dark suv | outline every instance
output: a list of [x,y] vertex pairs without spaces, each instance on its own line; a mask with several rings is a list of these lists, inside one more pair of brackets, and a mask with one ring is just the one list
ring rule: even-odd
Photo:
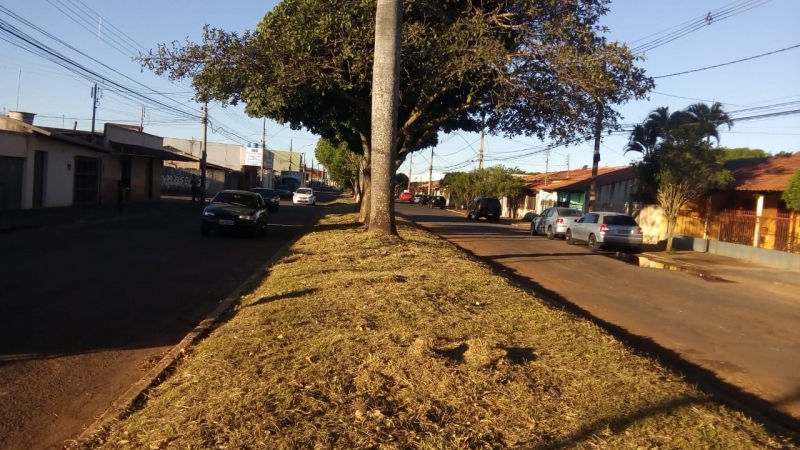
[[467,219],[475,218],[476,220],[484,216],[488,220],[492,220],[496,222],[499,222],[502,209],[501,204],[499,199],[495,197],[477,197],[468,205],[467,212]]

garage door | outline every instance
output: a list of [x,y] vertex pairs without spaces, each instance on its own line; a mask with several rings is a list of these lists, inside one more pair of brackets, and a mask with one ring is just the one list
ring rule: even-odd
[[22,208],[22,184],[23,176],[24,158],[0,156],[0,210],[14,210]]
[[99,160],[95,158],[80,157],[76,157],[75,162],[74,199],[74,204],[89,204],[98,202],[99,180]]

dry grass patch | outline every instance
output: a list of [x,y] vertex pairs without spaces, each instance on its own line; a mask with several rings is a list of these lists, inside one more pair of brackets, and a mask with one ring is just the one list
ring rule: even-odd
[[791,447],[787,437],[773,436],[738,412],[729,410],[648,359],[635,355],[595,325],[545,305],[438,238],[400,221],[402,241],[380,238],[353,226],[354,214],[329,215],[315,231],[300,239],[254,292],[244,297],[228,319],[183,360],[173,376],[152,391],[144,407],[116,426],[105,439],[102,448],[278,449],[321,448],[485,449],[506,448],[770,448]]

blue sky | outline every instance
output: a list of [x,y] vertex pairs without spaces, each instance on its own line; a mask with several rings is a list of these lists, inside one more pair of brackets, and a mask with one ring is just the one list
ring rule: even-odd
[[[205,23],[228,30],[252,29],[277,2],[230,2],[174,0],[170,2],[147,0],[128,2],[116,0],[30,0],[3,2],[3,6],[129,78],[123,78],[27,28],[0,11],[1,18],[56,49],[140,91],[153,90],[149,96],[179,108],[199,113],[199,106],[192,101],[189,88],[140,70],[139,65],[129,59],[133,49],[153,48],[159,43],[199,38]],[[665,75],[728,62],[800,44],[800,0],[614,0],[602,23],[610,28],[607,38],[640,46],[714,10],[739,7],[740,14],[716,21],[689,34],[645,53],[647,60],[641,64],[651,76]],[[630,103],[620,108],[626,124],[639,122],[654,108],[664,106],[680,110],[699,99],[724,102],[728,111],[800,101],[800,48],[711,70],[656,80],[658,84],[649,99]],[[53,64],[0,40],[0,108],[38,113],[35,123],[45,126],[69,126],[77,119],[79,129],[89,129],[91,114],[91,81],[78,77]],[[762,148],[771,152],[800,150],[800,114],[785,117],[743,121],[721,135],[723,146]],[[544,153],[529,155],[544,144],[535,139],[486,136],[484,166],[501,164],[531,171],[545,171]],[[212,130],[209,140],[221,142],[260,142],[262,121],[244,116],[241,106],[224,108],[216,104],[210,107]],[[434,174],[453,168],[468,170],[476,166],[478,135],[463,133],[442,137],[442,142],[434,151]],[[145,131],[162,136],[199,139],[201,130],[199,122],[153,106],[145,109]],[[141,104],[106,88],[100,101],[97,121],[139,123]],[[312,158],[317,137],[267,120],[267,147],[287,150],[291,141],[293,148]],[[571,169],[591,164],[592,147],[590,143],[551,150],[548,170],[565,170],[568,156]],[[628,136],[614,135],[603,138],[601,166],[627,165],[635,156],[621,154]],[[427,179],[430,149],[414,155],[412,173],[415,178]],[[771,109],[744,111],[733,116],[742,117],[762,113],[800,109],[796,103]],[[408,161],[399,170],[408,174]],[[19,69],[23,71],[17,97]]]

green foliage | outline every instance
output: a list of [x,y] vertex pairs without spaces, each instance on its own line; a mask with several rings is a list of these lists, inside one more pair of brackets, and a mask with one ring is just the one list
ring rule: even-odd
[[409,178],[406,174],[400,173],[396,173],[394,178],[393,183],[394,192],[397,193],[401,192],[407,188],[410,182]]
[[786,157],[791,156],[795,153],[787,151],[786,151],[781,151],[774,155],[774,157]]
[[723,157],[725,161],[732,160],[740,159],[759,158],[768,158],[773,156],[772,154],[761,149],[751,149],[747,147],[741,147],[739,148],[723,148]]
[[[598,110],[597,98],[604,98],[606,128],[615,126],[619,116],[612,106],[644,96],[654,83],[635,65],[637,59],[626,46],[606,41],[598,21],[607,11],[609,0],[553,1],[476,2],[469,0],[428,1],[410,0],[404,2],[397,160],[404,160],[408,153],[437,144],[438,133],[458,130],[534,136],[564,141],[591,131]],[[237,34],[206,27],[203,42],[165,45],[138,58],[143,66],[173,78],[190,77],[199,95],[227,103],[245,102],[248,115],[265,116],[297,129],[304,127],[334,143],[347,142],[351,151],[369,151],[375,12],[375,0],[284,0],[265,16],[254,33]]]
[[[642,159],[632,164],[640,201],[652,202],[657,200],[665,160],[672,158],[662,154],[665,148],[682,148],[687,151],[691,151],[703,141],[710,147],[712,138],[719,142],[720,138],[718,128],[724,125],[731,127],[733,122],[718,102],[710,106],[699,102],[681,110],[670,113],[667,107],[658,108],[652,111],[644,122],[635,127],[624,152],[637,152],[642,154]],[[720,160],[724,160],[724,152],[714,152]]]
[[459,202],[467,202],[476,196],[492,196],[500,198],[507,197],[517,197],[522,193],[523,185],[522,178],[514,175],[514,169],[497,166],[487,168],[477,169],[470,172],[455,172],[446,174],[442,180],[441,185]]
[[329,178],[344,188],[355,190],[359,171],[360,156],[351,150],[346,142],[342,142],[336,145],[326,139],[320,139],[317,144],[315,151],[316,159],[327,169]]
[[798,169],[790,179],[784,192],[783,193],[782,198],[789,209],[800,212],[800,169]]

